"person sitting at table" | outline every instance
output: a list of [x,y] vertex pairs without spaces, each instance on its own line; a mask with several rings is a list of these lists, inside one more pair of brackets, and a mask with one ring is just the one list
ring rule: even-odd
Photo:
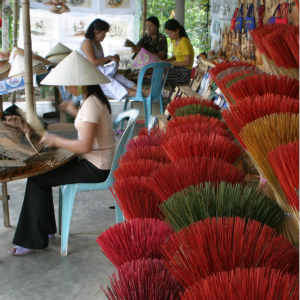
[[[89,26],[87,30],[85,35],[85,39],[81,42],[79,47],[77,51],[86,58],[100,70],[104,74],[110,79],[111,83],[101,85],[102,90],[105,95],[112,99],[116,99],[120,101],[127,96],[132,97],[136,95],[137,85],[133,82],[129,80],[124,76],[117,73],[118,68],[120,59],[119,55],[109,56],[104,56],[103,48],[102,47],[101,42],[105,39],[106,35],[109,30],[109,24],[101,19],[95,19]],[[149,95],[150,89],[148,90],[143,90],[143,95],[147,97]],[[110,62],[113,62],[113,65],[107,66],[105,65]]]
[[[92,75],[86,74],[90,71],[86,71],[81,74],[71,74],[68,68],[61,68],[59,64],[45,79],[47,84],[56,85],[60,85],[61,78],[64,78],[64,83],[74,84],[71,86],[66,85],[66,89],[75,96],[82,94],[84,95],[84,101],[79,110],[71,101],[65,101],[61,103],[60,108],[76,118],[74,124],[78,132],[79,140],[70,140],[54,135],[46,135],[41,139],[41,143],[50,148],[63,148],[79,155],[78,157],[67,163],[49,172],[43,174],[28,178],[25,193],[24,200],[18,223],[13,240],[13,244],[17,245],[10,250],[9,253],[16,256],[25,255],[34,252],[39,252],[45,250],[48,246],[49,238],[53,238],[56,232],[56,227],[52,194],[52,187],[69,184],[80,183],[97,183],[104,182],[107,178],[109,174],[115,152],[115,134],[113,128],[113,123],[111,117],[111,107],[109,101],[103,93],[99,84],[108,82],[107,78],[96,69]],[[80,86],[80,82],[92,81],[94,85],[88,85]],[[94,67],[87,60],[82,58],[89,65],[84,70],[89,70]]]
[[183,83],[189,81],[191,77],[191,73],[193,65],[194,59],[194,52],[193,47],[184,28],[176,19],[171,19],[166,22],[165,27],[166,32],[168,36],[172,41],[173,45],[173,57],[164,60],[171,63],[172,67],[169,72],[167,77],[167,81],[174,84]]
[[159,22],[158,18],[154,16],[150,16],[146,21],[146,29],[147,31],[137,44],[137,47],[131,49],[134,53],[138,53],[139,52],[142,47],[155,55],[162,60],[166,59],[167,57],[168,48],[166,36],[159,32],[160,23]]

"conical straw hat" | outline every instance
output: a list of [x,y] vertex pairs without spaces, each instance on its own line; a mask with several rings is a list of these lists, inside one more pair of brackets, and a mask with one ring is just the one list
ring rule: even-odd
[[51,70],[50,74],[40,83],[46,85],[59,86],[69,86],[92,85],[105,84],[110,83],[110,80],[103,74],[89,61],[76,51],[74,51],[69,55],[61,62],[57,66]]
[[7,61],[0,61],[0,74],[4,73],[9,70],[11,66],[9,62]]
[[51,57],[49,56],[60,54],[69,54],[73,51],[71,49],[60,43],[59,43],[55,45],[45,57],[46,58]]
[[58,13],[59,9],[56,5],[51,5],[49,9],[49,11],[54,13]]
[[[14,60],[13,64],[9,73],[8,77],[12,78],[13,77],[18,77],[25,76],[25,59],[23,55],[18,54]],[[41,62],[34,59],[32,59],[32,63],[33,69],[37,67],[40,63],[42,66],[42,63]]]
[[53,55],[48,57],[48,60],[53,64],[57,64],[59,63],[69,55],[70,54],[56,54],[58,55]]
[[[51,63],[51,62],[44,58],[34,53],[32,53],[32,58],[41,62],[46,65],[52,64]],[[12,60],[14,60],[17,55],[20,55],[24,56],[24,49],[22,49],[17,47],[15,48],[14,49],[12,55]]]
[[43,2],[44,5],[48,5],[49,6],[53,5],[53,2],[51,0],[47,0]]
[[63,4],[59,11],[61,13],[65,13],[70,12],[69,6],[68,8],[65,4]]

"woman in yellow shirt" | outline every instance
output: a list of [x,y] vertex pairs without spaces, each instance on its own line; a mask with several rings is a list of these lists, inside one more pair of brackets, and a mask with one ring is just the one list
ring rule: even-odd
[[173,57],[164,60],[170,62],[173,68],[171,68],[168,74],[167,81],[174,84],[183,83],[189,81],[191,77],[191,73],[193,65],[194,57],[194,51],[190,41],[184,28],[176,19],[171,19],[166,22],[165,27],[166,32],[169,37],[172,41],[173,45]]

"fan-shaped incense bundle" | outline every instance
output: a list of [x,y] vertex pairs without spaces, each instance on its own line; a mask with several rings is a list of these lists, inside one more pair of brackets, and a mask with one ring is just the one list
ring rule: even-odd
[[175,117],[184,116],[189,115],[200,114],[211,117],[219,119],[223,118],[222,117],[221,112],[215,109],[215,108],[202,105],[192,104],[193,105],[188,105],[181,107],[177,108],[175,112]]
[[193,286],[185,290],[184,294],[181,296],[181,300],[209,300],[213,299],[226,300],[272,300],[276,299],[281,300],[297,300],[299,297],[299,284],[297,276],[286,274],[279,270],[263,267],[264,268],[250,269],[247,268],[243,269],[238,268],[228,272],[221,272],[200,280]]
[[244,151],[231,140],[226,137],[212,133],[209,135],[203,135],[200,133],[190,133],[188,132],[177,135],[175,135],[170,139],[162,143],[162,147],[166,153],[169,157],[171,161],[176,161],[185,158],[198,156],[199,157],[214,157],[221,160],[225,161],[229,163],[234,163],[240,156]]
[[[264,62],[271,70],[273,74],[280,75],[287,75],[293,78],[299,79],[299,58],[295,58],[294,54],[286,40],[285,35],[289,32],[295,33],[295,35],[292,39],[296,38],[295,26],[280,24],[282,25],[277,24],[275,25],[265,26],[261,26],[251,31],[252,36],[258,47],[262,55],[262,58]],[[297,47],[298,53],[295,57],[299,57],[299,42]]]
[[165,125],[165,129],[168,130],[174,129],[174,128],[188,124],[201,123],[207,123],[213,127],[217,126],[222,128],[226,130],[228,129],[228,126],[223,122],[216,118],[205,116],[200,114],[196,114],[194,115],[189,115],[185,116],[177,117],[171,120]]
[[156,135],[142,135],[130,140],[126,146],[126,148],[129,152],[129,150],[134,149],[141,147],[145,147],[158,146],[160,141],[160,136]]
[[172,231],[169,226],[162,221],[153,219],[134,219],[129,221],[125,221],[117,224],[109,228],[96,239],[102,251],[111,262],[118,268],[124,263],[143,258],[162,259],[162,254],[159,247],[165,242],[172,233]]
[[166,126],[165,129],[164,133],[161,137],[161,139],[162,143],[178,135],[185,133],[196,134],[198,133],[202,135],[207,135],[214,134],[223,136],[233,141],[234,137],[229,131],[228,131],[221,127],[217,126],[213,126],[208,123],[189,123],[170,129],[170,128]]
[[288,201],[295,211],[296,216],[299,223],[299,140],[297,141],[288,143],[288,144],[280,146],[274,150],[269,152],[268,155],[269,161],[275,173]]
[[247,124],[259,118],[276,113],[284,113],[288,112],[293,113],[299,113],[299,99],[292,99],[288,97],[284,96],[269,94],[253,97],[248,97],[241,101],[234,104],[230,105],[230,111],[228,108],[221,113],[225,121],[235,136],[244,147],[245,146],[242,140],[239,135],[241,129]]
[[233,100],[229,92],[228,93],[228,88],[235,83],[248,77],[253,76],[253,75],[262,73],[262,71],[258,69],[255,71],[251,70],[245,71],[236,72],[232,74],[230,74],[224,77],[217,82],[216,82],[218,86],[229,103],[231,103],[234,101]]
[[208,183],[197,186],[191,186],[181,191],[176,193],[160,205],[161,210],[165,217],[165,221],[173,227],[177,231],[189,226],[193,223],[208,218],[217,217],[233,217],[237,216],[241,218],[249,219],[258,221],[264,225],[267,225],[275,229],[280,226],[286,215],[276,202],[265,195],[256,191],[252,188],[246,187],[240,184],[233,184],[224,182],[220,182],[217,186]]
[[172,235],[166,243],[162,245],[162,251],[166,259],[165,265],[179,281],[186,286],[191,286],[201,279],[223,271],[229,271],[238,267],[245,268],[251,268],[268,267],[282,271],[294,275],[298,276],[298,252],[282,235],[276,236],[275,229],[256,221],[252,220],[247,223],[239,217],[231,218],[207,219],[194,223],[188,227]]
[[284,37],[285,41],[288,45],[291,52],[292,52],[293,56],[297,63],[299,69],[299,25],[297,26],[293,26],[289,27],[289,30],[286,30],[286,31],[283,37]]
[[251,64],[246,62],[239,61],[237,62],[226,62],[219,64],[215,65],[215,67],[211,68],[209,71],[210,74],[215,82],[219,81],[222,77],[221,78],[217,77],[222,73],[224,74],[224,71],[228,70],[228,73],[233,73],[233,68],[242,68],[245,70],[249,69],[247,68],[254,69],[256,67]]
[[[255,161],[255,164],[260,173],[267,179],[273,190],[276,196],[276,200],[286,213],[292,213],[291,205],[289,203],[286,199],[275,173],[270,164],[268,157],[268,153],[280,146],[299,139],[299,114],[294,114],[286,113],[284,114],[274,114],[260,118],[248,124],[241,130],[240,135],[242,139]],[[299,228],[296,219],[292,218],[286,222],[284,235],[291,241],[294,243],[298,243],[299,237]]]
[[198,157],[192,157],[179,160],[175,162],[168,163],[151,173],[149,180],[149,184],[162,201],[166,200],[175,193],[184,189],[191,185],[197,185],[200,183],[211,182],[216,184],[219,182],[224,181],[234,183],[245,183],[245,174],[241,171],[237,169],[232,165],[223,161],[214,158]]
[[118,162],[120,167],[130,162],[134,162],[141,159],[148,159],[155,160],[159,162],[164,163],[169,161],[168,157],[161,147],[155,146],[146,147],[148,146],[144,147],[141,147],[133,149],[124,153],[120,158]]
[[106,296],[110,300],[163,300],[167,299],[180,300],[179,296],[182,291],[182,287],[169,271],[165,267],[162,261],[157,259],[140,259],[135,261],[124,263],[110,278],[111,287],[107,287],[106,291],[101,285],[101,287]]
[[228,88],[228,92],[234,101],[237,102],[241,101],[247,97],[255,97],[259,95],[271,94],[285,96],[292,98],[299,99],[299,81],[295,79],[290,78],[286,76],[278,77],[275,75],[268,75],[264,73],[244,78],[235,83]]
[[129,162],[120,166],[115,170],[113,174],[116,179],[119,180],[137,176],[138,177],[147,177],[156,169],[164,165],[164,164],[155,160],[149,159],[141,159],[134,162],[135,163]]
[[186,97],[180,98],[176,97],[172,102],[168,104],[167,108],[166,108],[172,117],[173,118],[177,117],[176,116],[176,110],[179,108],[181,108],[188,105],[199,105],[207,107],[211,107],[218,111],[220,111],[220,107],[214,104],[214,102],[206,99],[201,99],[193,97]]
[[110,186],[110,189],[122,212],[126,220],[129,220],[137,218],[145,218],[160,219],[161,212],[158,206],[161,202],[160,198],[158,197],[149,184],[149,179],[144,177],[131,177],[120,180],[115,181],[113,184],[113,190]]

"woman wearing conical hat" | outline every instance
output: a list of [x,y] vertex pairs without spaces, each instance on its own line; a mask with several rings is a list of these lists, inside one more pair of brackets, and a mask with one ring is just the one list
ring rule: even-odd
[[[133,82],[129,80],[124,76],[117,73],[118,65],[120,58],[118,55],[110,56],[104,56],[103,49],[101,43],[105,38],[106,34],[109,30],[109,24],[101,19],[95,19],[89,26],[85,35],[85,39],[81,43],[77,51],[90,61],[94,65],[104,74],[111,80],[112,83],[100,85],[105,95],[112,99],[116,99],[120,101],[127,96],[131,97],[136,95],[137,85]],[[142,91],[145,97],[149,96],[149,91],[151,90]],[[114,66],[104,66],[111,61],[114,61]]]
[[52,194],[52,187],[68,184],[79,183],[97,183],[104,182],[109,174],[115,152],[115,135],[111,118],[111,109],[110,104],[98,84],[104,84],[110,81],[99,70],[77,52],[75,50],[55,68],[48,75],[41,83],[52,86],[65,85],[69,92],[76,96],[83,93],[84,101],[79,110],[71,101],[64,101],[59,108],[76,117],[74,125],[78,131],[78,140],[70,140],[54,135],[46,135],[41,139],[41,143],[51,148],[63,148],[75,153],[79,154],[77,158],[54,170],[34,177],[28,178],[26,188],[23,205],[13,241],[16,246],[9,251],[10,254],[18,256],[41,251],[48,247],[49,238],[53,238],[56,231]]

